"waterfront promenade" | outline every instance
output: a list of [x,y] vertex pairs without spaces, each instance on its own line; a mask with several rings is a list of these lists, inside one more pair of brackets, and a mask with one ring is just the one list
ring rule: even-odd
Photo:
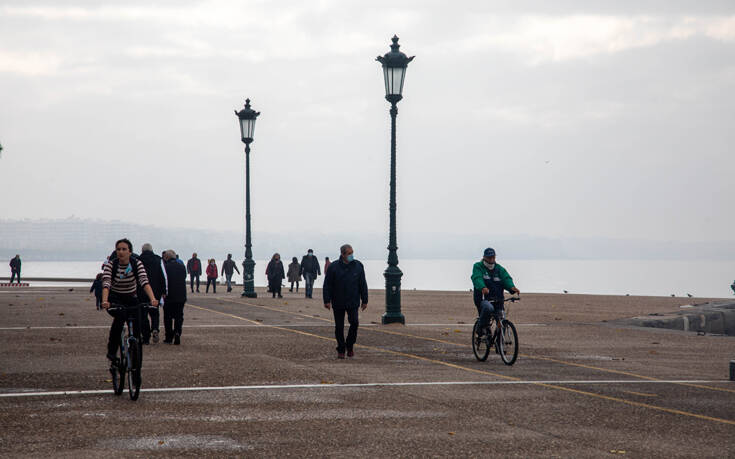
[[386,457],[437,456],[469,457],[490,456],[598,457],[611,454],[633,457],[723,457],[735,454],[735,382],[728,381],[728,362],[735,357],[735,338],[621,325],[617,319],[674,311],[693,300],[683,298],[529,294],[511,307],[510,318],[517,324],[521,349],[517,364],[508,368],[492,353],[487,362],[476,362],[470,346],[470,332],[476,313],[469,292],[402,292],[407,325],[379,326],[384,300],[383,291],[372,291],[368,310],[362,314],[355,359],[337,360],[330,312],[323,309],[317,289],[313,301],[286,291],[282,300],[268,298],[260,288],[258,299],[241,299],[239,294],[192,294],[186,307],[182,346],[158,345],[145,347],[142,394],[137,402],[112,395],[104,348],[111,318],[96,309],[85,288],[45,288],[0,289],[0,426],[0,456],[148,457],[161,456],[223,457],[343,456]]

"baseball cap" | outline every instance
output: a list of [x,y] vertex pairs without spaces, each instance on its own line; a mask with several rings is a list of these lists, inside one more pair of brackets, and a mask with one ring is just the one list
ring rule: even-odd
[[496,255],[496,253],[494,249],[492,248],[485,248],[483,256],[486,257],[491,257]]

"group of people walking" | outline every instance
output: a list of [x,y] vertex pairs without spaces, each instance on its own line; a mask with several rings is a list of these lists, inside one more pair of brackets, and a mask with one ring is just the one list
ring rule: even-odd
[[[268,264],[265,271],[268,281],[268,290],[274,298],[277,296],[281,298],[282,281],[285,279],[290,283],[290,292],[294,292],[294,283],[296,286],[297,293],[303,276],[305,284],[305,298],[313,298],[313,286],[316,278],[322,274],[321,268],[318,260],[314,253],[313,249],[308,249],[307,254],[303,256],[300,264],[297,257],[293,257],[291,263],[289,264],[287,274],[284,270],[283,263],[281,262],[279,253],[275,253]],[[325,274],[331,262],[329,257],[325,257],[324,266],[324,270]]]
[[[228,254],[227,259],[223,262],[221,272],[217,268],[216,260],[212,258],[208,260],[204,271],[207,280],[205,293],[209,293],[209,287],[212,286],[213,293],[216,293],[217,278],[221,275],[226,278],[227,293],[232,291],[232,277],[235,271],[239,274],[241,274],[235,262],[232,258],[232,254]],[[197,253],[193,253],[192,258],[187,261],[186,267],[186,271],[189,275],[190,279],[190,289],[193,294],[196,283],[196,292],[200,293],[200,278],[202,274],[202,261],[198,257]]]

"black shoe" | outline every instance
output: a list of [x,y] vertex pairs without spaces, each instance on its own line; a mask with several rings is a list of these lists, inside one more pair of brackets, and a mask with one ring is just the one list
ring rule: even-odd
[[113,354],[109,354],[109,352],[106,356],[106,358],[112,362],[114,362],[116,358],[117,357]]
[[164,339],[163,343],[168,344],[172,344],[172,339],[167,338],[165,339]]
[[174,345],[180,345],[180,335],[176,334],[174,338]]
[[280,294],[278,294],[278,298],[282,298],[284,297]]
[[198,289],[195,291],[198,293],[200,293],[200,290]]

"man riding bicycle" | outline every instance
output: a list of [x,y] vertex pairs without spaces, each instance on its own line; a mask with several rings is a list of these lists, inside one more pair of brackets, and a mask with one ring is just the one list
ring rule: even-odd
[[482,334],[487,327],[494,313],[503,310],[504,289],[511,293],[520,294],[519,289],[515,287],[513,280],[504,267],[496,263],[496,254],[493,248],[485,248],[482,260],[474,264],[471,279],[473,283],[474,291],[474,302],[478,310],[479,318],[479,328]]
[[[132,243],[127,239],[122,239],[116,242],[116,259],[110,261],[104,265],[103,276],[102,307],[109,310],[111,302],[128,307],[138,306],[137,285],[141,287],[150,300],[150,305],[156,307],[158,303],[150,286],[143,263],[132,257]],[[126,318],[124,313],[113,314],[108,311],[114,318],[109,334],[107,358],[113,362],[120,342],[120,337]],[[141,332],[139,323],[137,318],[133,320],[134,328],[134,334],[139,337]]]

